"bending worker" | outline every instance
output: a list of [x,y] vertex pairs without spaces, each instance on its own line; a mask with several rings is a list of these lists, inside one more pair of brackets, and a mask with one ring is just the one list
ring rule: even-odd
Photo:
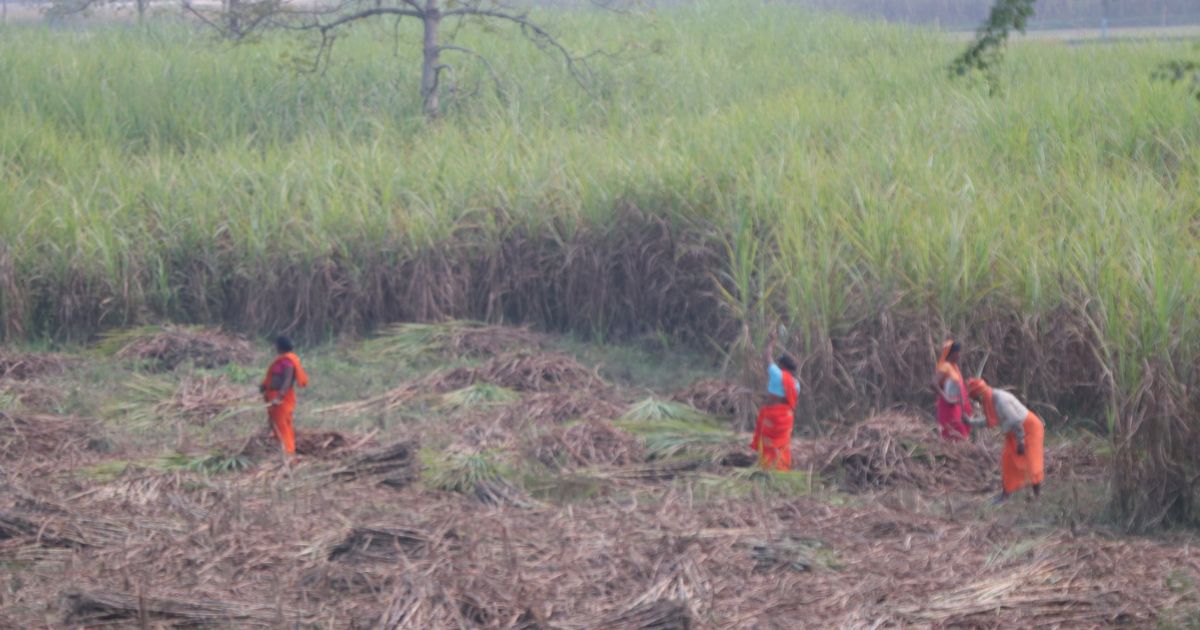
[[974,426],[1000,427],[1006,434],[1005,443],[1001,458],[1001,467],[1003,490],[996,503],[1003,502],[1013,493],[1029,485],[1037,496],[1044,478],[1044,425],[1041,419],[1026,407],[1012,394],[1007,391],[990,387],[982,378],[971,378],[967,384],[969,396],[979,401],[983,409],[983,415],[970,417],[968,421]]
[[307,387],[308,379],[299,358],[294,352],[291,340],[284,336],[276,338],[277,356],[272,363],[260,387],[268,406],[268,416],[272,431],[279,441],[284,452],[290,455],[295,455],[295,438],[293,424],[293,417],[296,404],[296,387]]
[[796,376],[798,365],[793,357],[785,353],[775,360],[776,333],[772,331],[765,358],[768,364],[768,400],[760,409],[751,446],[759,455],[762,468],[786,471],[790,469],[791,461],[790,446],[794,423],[794,410],[798,402],[799,386]]

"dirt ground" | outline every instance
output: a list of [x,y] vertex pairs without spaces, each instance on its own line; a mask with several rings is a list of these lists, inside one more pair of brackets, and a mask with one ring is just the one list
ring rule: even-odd
[[62,354],[0,350],[0,614],[4,627],[531,628],[1192,628],[1200,624],[1200,563],[1192,531],[1125,537],[1104,513],[1106,443],[1093,436],[1050,432],[1046,490],[1040,499],[994,506],[999,435],[984,433],[968,444],[944,444],[920,414],[884,413],[848,425],[825,423],[826,435],[795,439],[795,472],[771,475],[752,468],[745,436],[728,417],[752,394],[703,367],[677,374],[668,366],[703,362],[666,359],[661,349],[588,346],[523,330],[460,324],[400,326],[376,338],[301,351],[313,385],[301,395],[299,458],[286,463],[267,434],[254,387],[270,355],[240,339],[196,328],[137,329]]

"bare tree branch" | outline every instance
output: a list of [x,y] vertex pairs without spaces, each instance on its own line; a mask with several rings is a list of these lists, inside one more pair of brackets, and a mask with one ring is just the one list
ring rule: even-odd
[[46,11],[46,15],[50,17],[65,17],[87,12],[93,8],[110,2],[112,0],[54,0]]
[[330,31],[347,24],[369,18],[386,15],[391,16],[423,18],[425,13],[419,11],[390,7],[377,7],[346,15],[327,23],[315,23],[307,28],[324,32]]
[[477,5],[457,8],[445,12],[443,16],[485,17],[510,22],[519,26],[526,38],[541,48],[548,48],[557,52],[562,58],[571,74],[581,86],[590,93],[590,85],[591,73],[586,64],[586,60],[575,55],[553,35],[540,25],[530,19],[527,13],[514,13],[496,9],[487,9]]
[[[406,17],[419,20],[425,33],[421,44],[422,66],[421,94],[427,117],[436,117],[440,108],[439,91],[448,90],[459,93],[457,84],[448,87],[444,72],[458,80],[455,68],[439,58],[444,53],[456,53],[468,56],[481,63],[502,99],[508,96],[499,72],[488,57],[476,50],[459,45],[455,41],[460,28],[477,23],[504,22],[518,27],[522,36],[547,54],[561,58],[571,78],[591,96],[594,79],[589,62],[599,56],[613,58],[613,53],[598,50],[583,56],[576,54],[548,28],[534,19],[524,7],[511,6],[502,0],[392,0],[389,7],[383,0],[338,0],[334,3],[299,7],[284,0],[229,0],[242,3],[221,13],[204,11],[183,0],[185,10],[209,26],[236,40],[243,40],[252,32],[271,29],[313,33],[316,37],[311,64],[304,63],[302,67],[322,72],[330,59],[337,34],[354,23],[375,18],[395,17],[394,38],[399,47],[400,24]],[[591,0],[599,7],[631,3],[638,0]],[[445,33],[438,27],[448,19],[454,28]],[[60,0],[66,2],[102,2],[110,0]]]
[[491,77],[496,87],[498,93],[503,97],[507,98],[507,93],[504,89],[502,81],[487,57],[471,49],[456,45],[443,45],[438,48],[442,51],[454,51],[472,56],[479,60],[485,68]]
[[224,32],[225,29],[220,25],[209,19],[205,14],[194,7],[190,1],[184,0],[182,7],[185,12],[200,20],[201,22],[219,32]]

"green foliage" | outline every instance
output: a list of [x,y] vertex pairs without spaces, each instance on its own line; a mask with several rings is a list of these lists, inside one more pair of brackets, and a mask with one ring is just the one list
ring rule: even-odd
[[1028,19],[1033,15],[1036,0],[995,0],[987,18],[979,29],[975,41],[951,64],[952,71],[959,76],[977,71],[985,74],[994,93],[998,87],[994,66],[999,62],[1004,47],[1012,31],[1024,32]]
[[393,325],[374,338],[363,343],[356,351],[356,355],[364,360],[375,361],[406,361],[410,362],[420,359],[434,359],[444,352],[451,343],[457,329],[470,328],[483,328],[483,324],[466,321],[454,321],[434,323],[406,323]]
[[255,384],[258,382],[259,372],[254,368],[232,363],[230,363],[218,369],[218,372],[224,375],[230,382],[240,384]]
[[509,404],[520,400],[520,394],[510,389],[487,383],[476,383],[470,386],[450,392],[442,396],[440,407],[449,410]]
[[757,468],[733,469],[728,475],[700,475],[694,479],[695,490],[701,497],[716,498],[742,498],[754,496],[786,498],[807,495],[821,485],[805,471],[767,471]]
[[647,459],[696,458],[715,462],[739,444],[739,435],[720,427],[717,420],[687,405],[650,398],[634,405],[614,424],[620,428],[638,437],[643,443]]
[[102,356],[113,357],[124,348],[132,343],[151,338],[164,331],[161,326],[146,325],[117,330],[104,333],[93,347],[94,351]]
[[122,384],[122,392],[105,410],[107,415],[118,418],[134,427],[144,427],[173,420],[173,418],[163,418],[163,405],[175,395],[177,383],[171,379],[134,372]]
[[78,469],[77,473],[87,478],[100,481],[114,481],[131,468],[162,472],[177,471],[188,471],[211,475],[245,471],[252,466],[252,461],[240,455],[223,453],[200,454],[171,453],[137,460],[109,460],[90,466]]
[[1189,60],[1173,60],[1160,65],[1153,76],[1157,79],[1167,81],[1174,84],[1184,83],[1194,98],[1200,100],[1200,63]]
[[484,452],[474,453],[437,453],[422,451],[422,475],[430,487],[439,490],[469,494],[473,493],[480,483],[491,483],[505,481],[501,468],[492,454]]
[[719,430],[716,426],[716,419],[686,404],[654,398],[648,398],[633,405],[619,419],[621,424],[635,430],[642,428],[649,430],[668,425],[687,426],[697,430]]

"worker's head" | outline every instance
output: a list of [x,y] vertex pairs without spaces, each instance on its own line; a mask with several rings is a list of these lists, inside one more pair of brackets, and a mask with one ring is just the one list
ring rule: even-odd
[[276,349],[280,354],[292,352],[294,348],[291,340],[287,336],[281,335],[276,338],[275,343]]
[[990,387],[983,378],[970,378],[966,384],[969,397],[979,400],[983,400]]
[[959,360],[961,349],[961,343],[952,339],[946,341],[943,346],[942,360],[945,361],[956,364]]
[[777,363],[782,370],[786,371],[795,376],[798,370],[798,364],[794,358],[791,355],[784,353],[777,359]]

